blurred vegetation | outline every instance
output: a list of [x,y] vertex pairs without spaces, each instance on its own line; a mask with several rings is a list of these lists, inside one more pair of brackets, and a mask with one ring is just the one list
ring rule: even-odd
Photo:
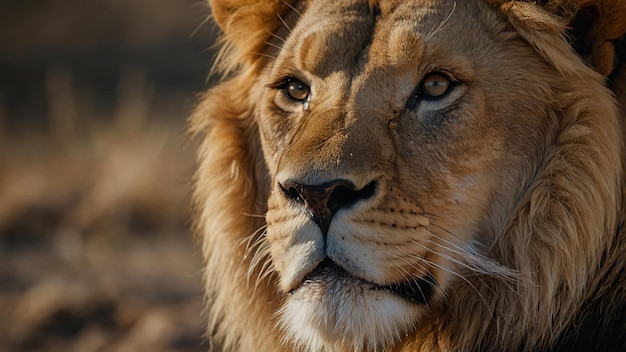
[[213,27],[205,22],[209,12],[204,3],[190,0],[137,0],[5,1],[0,16],[0,351],[207,351],[208,343],[203,340],[201,261],[189,231],[189,186],[193,165],[192,148],[185,141],[185,120],[194,103],[196,94],[210,86],[207,77],[212,58]]
[[46,83],[48,76],[64,72],[71,77],[75,92],[79,92],[78,101],[84,103],[86,99],[100,108],[111,108],[115,103],[120,78],[129,70],[141,69],[147,83],[156,87],[156,94],[166,92],[171,95],[205,88],[212,57],[210,50],[213,27],[207,23],[208,13],[207,4],[198,0],[90,0],[24,1],[10,0],[4,2],[0,14],[0,99],[4,108],[4,115],[12,119],[40,119],[45,116],[50,103]]

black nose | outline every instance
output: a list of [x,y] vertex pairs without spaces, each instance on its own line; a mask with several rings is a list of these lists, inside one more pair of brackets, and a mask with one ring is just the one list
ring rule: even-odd
[[328,231],[332,217],[340,209],[350,207],[359,201],[368,199],[375,193],[376,187],[376,181],[373,181],[361,189],[356,189],[355,185],[349,181],[345,180],[337,180],[319,185],[305,185],[291,181],[283,182],[280,186],[287,198],[304,205],[306,210],[325,235]]

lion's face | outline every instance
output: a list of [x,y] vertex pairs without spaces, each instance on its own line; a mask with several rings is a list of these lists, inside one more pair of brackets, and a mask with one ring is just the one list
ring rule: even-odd
[[556,119],[550,112],[552,83],[559,80],[543,58],[507,26],[504,19],[481,1],[447,1],[384,2],[375,9],[363,1],[312,2],[301,13],[294,11],[296,26],[280,30],[270,45],[278,49],[268,54],[276,57],[256,84],[263,93],[257,116],[266,163],[272,179],[266,219],[271,256],[285,299],[279,319],[289,338],[314,350],[342,343],[357,349],[382,348],[414,328],[428,312],[435,311],[455,285],[464,284],[466,272],[489,271],[498,266],[486,256],[520,193],[527,185],[547,145],[553,139]]
[[626,69],[622,55],[626,39],[626,3],[621,0],[413,0],[210,0],[213,14],[225,37],[217,66],[228,78],[207,92],[191,118],[190,131],[201,136],[194,192],[195,230],[202,240],[209,336],[226,351],[451,351],[564,350],[623,349],[626,269],[624,219],[624,113]]

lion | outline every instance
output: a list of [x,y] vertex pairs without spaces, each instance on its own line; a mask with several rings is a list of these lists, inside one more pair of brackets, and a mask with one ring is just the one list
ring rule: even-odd
[[493,0],[336,0],[210,0],[213,16],[223,35],[215,70],[222,74],[221,82],[204,93],[190,120],[190,132],[199,140],[194,188],[194,230],[203,250],[209,340],[216,349],[231,351],[626,351],[625,113],[626,0],[559,0],[537,1]]

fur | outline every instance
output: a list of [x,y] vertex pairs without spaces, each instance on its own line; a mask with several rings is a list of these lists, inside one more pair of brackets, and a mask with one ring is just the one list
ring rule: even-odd
[[[190,132],[200,140],[194,191],[194,230],[203,249],[209,339],[215,348],[231,351],[626,351],[626,268],[624,111],[626,74],[615,43],[626,33],[626,0],[573,0],[525,1],[501,0],[431,1],[290,1],[210,0],[214,18],[224,33],[217,69],[224,74],[223,81],[204,95],[190,120]],[[348,179],[359,190],[375,183],[373,195],[335,213],[327,233],[321,231],[304,208],[280,190],[289,181],[322,185],[334,179]],[[455,85],[445,97],[409,103],[422,79],[433,72],[453,75]],[[434,287],[425,304],[412,303],[379,287],[406,281],[425,280]],[[281,83],[285,76],[296,77],[312,88],[305,104],[289,100]],[[331,259],[338,268],[327,271],[315,268]]]

